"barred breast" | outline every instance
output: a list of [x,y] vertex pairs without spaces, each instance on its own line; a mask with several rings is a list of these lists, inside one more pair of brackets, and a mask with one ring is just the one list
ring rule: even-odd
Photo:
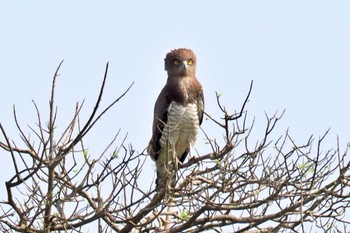
[[[168,115],[167,124],[164,128],[160,139],[160,143],[163,149],[163,150],[167,148],[174,150],[177,157],[180,158],[187,149],[195,143],[199,130],[198,107],[196,103],[191,103],[186,106],[174,102],[169,105],[168,111]],[[160,156],[164,158],[167,156]],[[165,153],[165,151],[161,152]]]

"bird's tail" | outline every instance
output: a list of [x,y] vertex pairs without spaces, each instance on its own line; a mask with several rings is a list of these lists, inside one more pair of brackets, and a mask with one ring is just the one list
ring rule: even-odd
[[176,173],[177,169],[170,163],[169,162],[168,166],[162,165],[164,166],[157,166],[157,178],[155,184],[156,182],[156,190],[158,191],[163,188],[170,189],[174,189],[176,185]]

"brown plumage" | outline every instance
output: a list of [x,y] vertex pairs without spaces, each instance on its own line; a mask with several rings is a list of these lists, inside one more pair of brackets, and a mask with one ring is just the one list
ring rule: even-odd
[[[195,54],[189,49],[175,49],[168,53],[165,59],[165,69],[168,74],[167,83],[161,91],[155,104],[152,134],[147,150],[151,157],[156,162],[157,176],[156,184],[158,189],[160,185],[168,185],[162,181],[168,180],[174,181],[176,172],[177,162],[184,162],[188,153],[195,142],[199,131],[199,126],[202,122],[204,106],[204,99],[202,87],[195,75],[196,65],[197,62]],[[169,179],[164,179],[166,174]]]

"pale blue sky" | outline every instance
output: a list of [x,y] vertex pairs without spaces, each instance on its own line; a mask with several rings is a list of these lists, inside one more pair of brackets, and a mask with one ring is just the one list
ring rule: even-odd
[[[251,80],[254,80],[254,88],[247,108],[250,119],[256,117],[257,133],[261,135],[265,121],[264,111],[271,115],[276,111],[281,112],[286,108],[286,114],[276,129],[276,135],[283,134],[287,127],[298,143],[305,142],[311,133],[317,137],[331,127],[331,132],[324,149],[336,146],[336,135],[340,136],[342,147],[350,140],[349,124],[350,116],[349,104],[350,100],[350,1],[225,1],[34,1],[0,1],[0,79],[1,83],[0,102],[0,121],[8,131],[10,137],[16,139],[18,135],[13,126],[12,105],[16,105],[22,126],[36,122],[35,113],[31,100],[35,100],[43,112],[43,117],[47,117],[48,103],[52,75],[60,61],[64,59],[57,85],[58,127],[65,126],[72,116],[75,102],[85,99],[86,103],[83,113],[87,116],[95,100],[103,75],[106,62],[110,61],[110,69],[104,101],[104,106],[117,97],[134,81],[134,86],[126,97],[102,119],[86,142],[92,154],[99,152],[120,128],[123,135],[128,133],[127,143],[132,143],[136,150],[141,151],[147,144],[150,136],[154,102],[166,80],[163,62],[166,53],[174,48],[185,47],[193,49],[198,58],[197,77],[201,82],[205,92],[207,113],[219,117],[215,102],[215,91],[222,93],[223,103],[231,110],[239,109],[246,94]],[[202,128],[213,135],[221,136],[221,131],[206,121]],[[1,151],[1,163],[9,163],[4,157],[9,155]],[[9,178],[10,173],[2,171],[2,178]],[[202,152],[208,152],[208,148],[196,148]],[[150,161],[147,168],[155,169]],[[12,169],[10,163],[7,170]]]

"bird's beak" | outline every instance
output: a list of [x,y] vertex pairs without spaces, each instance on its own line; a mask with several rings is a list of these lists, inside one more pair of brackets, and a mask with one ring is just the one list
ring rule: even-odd
[[183,63],[186,69],[188,69],[189,66],[186,59],[185,61],[184,59]]

